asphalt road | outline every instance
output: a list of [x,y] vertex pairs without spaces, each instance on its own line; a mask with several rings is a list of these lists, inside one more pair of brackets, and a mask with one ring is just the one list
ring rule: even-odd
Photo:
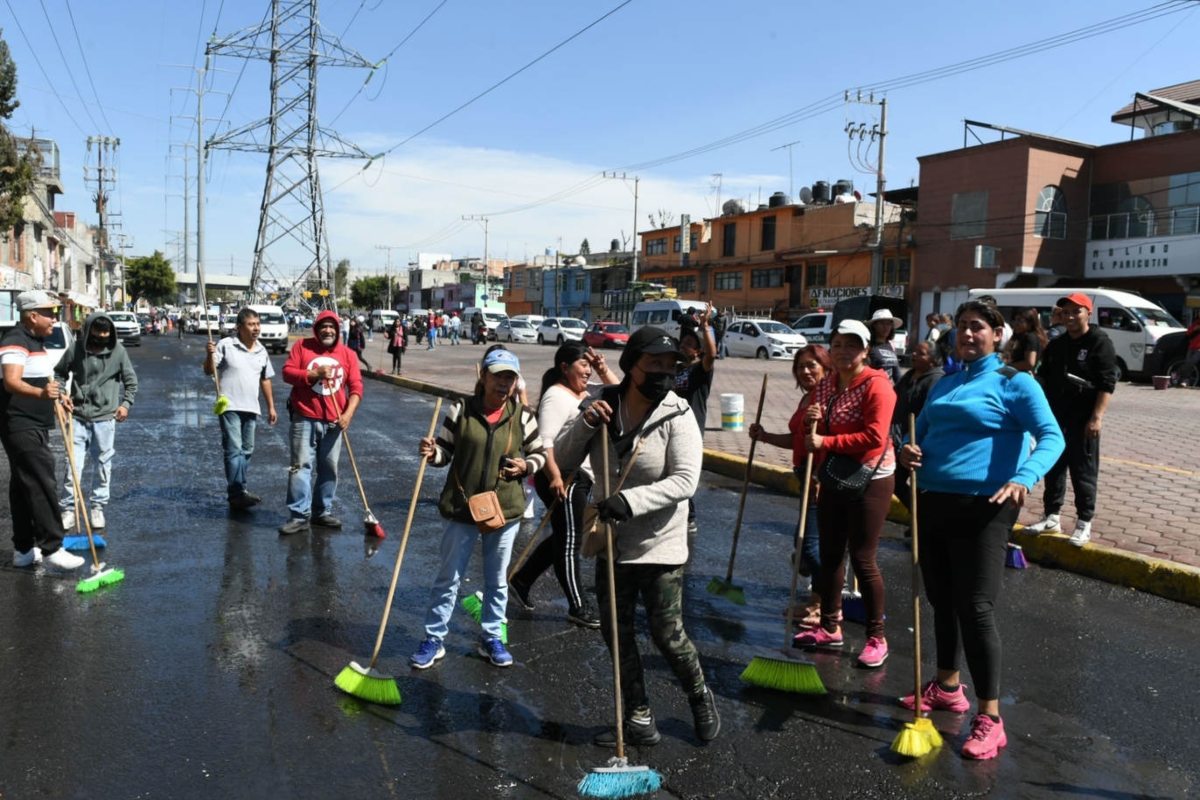
[[[399,708],[372,707],[337,691],[331,680],[351,660],[369,657],[416,470],[416,441],[429,422],[432,400],[372,381],[350,434],[373,508],[391,534],[376,558],[364,560],[358,499],[344,455],[339,510],[346,529],[281,539],[274,530],[285,518],[286,426],[260,427],[250,485],[267,500],[250,514],[233,517],[226,510],[218,431],[210,387],[199,371],[204,339],[147,338],[132,354],[143,387],[133,415],[119,430],[106,559],[126,569],[126,581],[86,597],[74,593],[74,580],[10,567],[8,519],[0,517],[0,672],[8,682],[0,708],[0,798],[354,798],[573,797],[578,778],[611,755],[589,743],[611,714],[610,661],[597,633],[572,628],[550,574],[534,587],[537,611],[512,615],[510,642],[516,666],[497,670],[475,654],[476,628],[464,614],[455,615],[444,661],[428,672],[410,672],[405,661],[419,639],[442,527],[434,503],[446,473],[429,470],[379,667],[397,676],[404,699]],[[725,722],[719,739],[704,747],[695,738],[685,697],[644,635],[640,642],[663,742],[631,754],[665,776],[661,797],[1028,797],[1181,798],[1200,794],[1200,747],[1194,734],[1200,687],[1194,660],[1198,610],[1051,570],[1007,571],[999,611],[1006,651],[1002,704],[1011,743],[996,762],[968,763],[956,754],[967,719],[939,713],[934,721],[947,735],[947,747],[917,762],[900,761],[887,750],[906,714],[892,700],[912,686],[908,551],[891,527],[880,554],[888,588],[890,662],[874,672],[852,666],[863,631],[848,625],[846,653],[816,657],[830,695],[817,699],[743,687],[737,676],[752,658],[782,644],[790,539],[796,514],[795,500],[752,489],[736,574],[749,602],[740,608],[706,593],[708,579],[724,573],[739,486],[707,474],[697,497],[702,529],[688,569],[686,625],[699,650]]]

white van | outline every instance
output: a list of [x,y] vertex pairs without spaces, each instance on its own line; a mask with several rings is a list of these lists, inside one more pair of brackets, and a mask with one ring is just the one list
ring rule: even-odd
[[274,305],[249,305],[245,307],[254,311],[259,315],[260,323],[260,331],[259,340],[267,350],[277,353],[285,353],[288,348],[289,334],[287,322],[282,307]]
[[376,309],[371,311],[369,321],[372,331],[381,332],[388,330],[399,318],[399,314],[393,310],[383,309]]
[[1146,356],[1154,352],[1158,340],[1166,334],[1186,329],[1166,311],[1151,301],[1130,292],[1100,288],[1059,288],[970,289],[969,298],[987,295],[994,297],[1006,320],[1011,320],[1015,313],[1031,306],[1041,312],[1044,325],[1048,323],[1049,315],[1057,300],[1069,294],[1080,292],[1092,299],[1093,307],[1089,322],[1103,330],[1113,343],[1123,380],[1133,377],[1145,378]]
[[669,335],[678,338],[680,331],[678,317],[693,308],[702,313],[707,306],[707,301],[680,298],[670,299],[646,300],[635,304],[629,327],[632,333],[647,325],[663,328]]

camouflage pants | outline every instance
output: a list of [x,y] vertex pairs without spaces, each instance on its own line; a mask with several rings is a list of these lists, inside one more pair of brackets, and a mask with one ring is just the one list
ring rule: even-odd
[[[683,566],[617,563],[615,567],[617,622],[622,690],[625,713],[627,717],[636,709],[649,707],[643,669],[634,629],[634,620],[639,594],[646,610],[648,626],[654,644],[667,661],[688,696],[702,692],[705,683],[697,651],[684,630],[682,616]],[[597,559],[596,590],[603,637],[611,652],[612,646],[611,616],[609,611],[607,567],[604,559]]]

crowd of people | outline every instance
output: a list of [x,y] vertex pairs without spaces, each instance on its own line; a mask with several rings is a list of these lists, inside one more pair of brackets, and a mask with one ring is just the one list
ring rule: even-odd
[[[750,425],[750,438],[790,450],[796,471],[812,456],[811,516],[792,556],[813,582],[793,642],[799,648],[843,648],[843,597],[847,556],[862,594],[866,624],[856,661],[867,670],[888,660],[884,582],[876,554],[893,493],[906,500],[912,475],[920,474],[920,559],[936,635],[936,677],[903,705],[962,713],[969,709],[957,662],[962,648],[978,705],[962,753],[968,758],[992,759],[1007,742],[999,707],[1001,649],[995,614],[1008,540],[1020,506],[1044,476],[1046,515],[1031,530],[1057,532],[1068,473],[1075,487],[1076,521],[1071,543],[1086,545],[1094,512],[1100,432],[1118,375],[1111,341],[1088,321],[1092,301],[1084,294],[1069,294],[1056,304],[1063,331],[1052,338],[1035,310],[1020,311],[1009,323],[986,298],[963,303],[952,317],[931,316],[929,337],[912,347],[912,368],[904,373],[889,340],[898,321],[886,310],[866,320],[841,320],[827,348],[812,344],[797,351],[791,368],[801,397],[785,433]],[[625,741],[648,745],[660,741],[634,628],[639,604],[644,609],[650,636],[689,699],[697,738],[708,742],[720,733],[720,714],[682,616],[684,571],[695,529],[693,498],[699,483],[707,402],[718,348],[711,308],[682,317],[679,338],[650,325],[634,332],[621,354],[619,377],[602,356],[578,342],[560,345],[544,375],[536,408],[529,405],[518,356],[498,343],[485,350],[472,395],[451,405],[434,436],[419,440],[419,455],[447,472],[437,505],[445,524],[422,637],[409,661],[424,670],[442,659],[459,588],[477,540],[481,540],[484,563],[478,652],[497,668],[514,663],[502,633],[512,598],[530,610],[534,581],[552,567],[568,606],[567,621],[619,645]],[[20,323],[1,340],[0,440],[9,458],[15,566],[79,567],[83,560],[61,548],[64,530],[74,524],[75,489],[59,492],[48,436],[58,405],[74,417],[76,468],[94,461],[90,518],[101,527],[111,473],[114,425],[127,418],[137,391],[137,378],[106,314],[89,316],[71,352],[54,366],[42,343],[56,317],[57,300],[42,291],[19,295]],[[311,334],[294,343],[283,367],[290,456],[283,536],[342,527],[334,512],[341,444],[363,398],[363,327],[326,310],[316,317]],[[259,315],[247,307],[237,317],[235,335],[208,344],[202,369],[217,380],[228,505],[239,513],[262,502],[250,489],[248,470],[263,400],[269,424],[277,423],[270,361],[259,339]],[[550,534],[510,578],[512,547],[528,503],[522,484],[531,479],[550,516]],[[581,547],[592,532],[591,513],[614,528],[614,584],[598,560],[594,600],[584,592]],[[454,315],[420,329],[399,318],[385,334],[397,373],[410,336],[459,341]],[[605,731],[595,741],[613,747],[616,731]],[[616,622],[603,612],[615,596]]]

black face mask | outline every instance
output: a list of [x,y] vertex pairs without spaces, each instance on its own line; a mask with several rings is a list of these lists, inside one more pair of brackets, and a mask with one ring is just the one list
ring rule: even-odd
[[676,377],[672,372],[646,372],[644,380],[636,385],[637,389],[649,400],[655,403],[659,402],[674,388]]
[[101,338],[93,335],[88,337],[87,343],[89,348],[98,350],[108,347],[112,340],[111,335],[107,337]]

